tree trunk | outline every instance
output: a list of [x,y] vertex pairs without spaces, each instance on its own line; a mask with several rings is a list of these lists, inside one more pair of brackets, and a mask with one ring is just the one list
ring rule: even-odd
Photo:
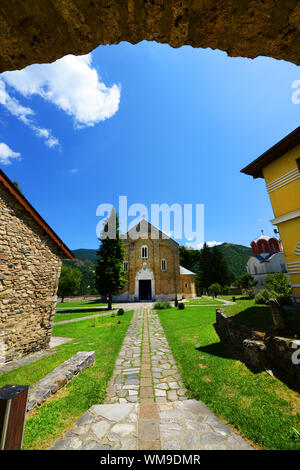
[[112,308],[112,297],[110,294],[108,297],[108,310],[111,310]]

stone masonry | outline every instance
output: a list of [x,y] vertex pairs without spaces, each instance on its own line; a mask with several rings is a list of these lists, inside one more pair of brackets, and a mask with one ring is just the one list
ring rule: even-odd
[[9,361],[19,359],[24,356],[34,352],[46,349],[49,344],[57,299],[56,295],[63,254],[60,248],[0,181],[0,365]]
[[[196,292],[194,286],[194,274],[190,272],[190,276],[182,283],[181,269],[179,261],[179,244],[144,219],[134,227],[128,231],[127,237],[124,241],[126,272],[125,277],[127,282],[124,288],[119,295],[113,297],[113,301],[136,301],[141,300],[174,301],[176,297],[182,299],[182,286],[186,284],[185,293],[185,297],[196,297]],[[145,282],[149,284],[144,292],[142,285]]]
[[216,322],[214,325],[216,331],[222,343],[226,345],[238,358],[257,370],[263,370],[270,369],[276,376],[295,390],[300,391],[300,366],[299,362],[300,340],[277,336],[275,330],[271,333],[257,331],[235,321],[231,318],[226,316],[222,309],[217,309],[216,314]]
[[144,40],[168,44],[173,47],[188,45],[195,47],[218,49],[225,51],[231,56],[239,56],[251,58],[259,56],[267,56],[300,64],[300,40],[299,36],[300,8],[298,0],[281,1],[275,0],[196,0],[99,0],[95,1],[63,0],[32,0],[28,2],[14,2],[2,0],[0,7],[0,71],[19,69],[33,63],[44,63],[53,61],[68,54],[86,54],[100,45],[115,44],[125,41],[134,44]]
[[27,411],[30,411],[39,405],[40,405],[54,394],[84,370],[94,364],[95,360],[95,351],[89,352],[79,352],[49,373],[43,378],[31,387],[29,391],[27,405]]

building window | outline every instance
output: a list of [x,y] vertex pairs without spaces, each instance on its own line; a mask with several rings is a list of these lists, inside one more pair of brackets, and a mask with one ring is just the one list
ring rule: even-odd
[[185,289],[188,289],[188,283],[185,283]]
[[128,271],[128,261],[124,261],[123,266],[124,272],[127,273]]
[[146,246],[142,246],[141,251],[141,258],[144,259],[148,259],[148,247]]
[[164,259],[162,259],[161,264],[161,269],[162,271],[166,271],[167,270],[166,265],[166,260]]

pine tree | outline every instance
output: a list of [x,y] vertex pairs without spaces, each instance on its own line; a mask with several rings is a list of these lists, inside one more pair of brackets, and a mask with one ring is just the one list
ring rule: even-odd
[[218,283],[219,285],[224,286],[230,283],[231,279],[230,273],[229,273],[227,264],[223,255],[216,245],[212,249],[212,273],[213,283]]
[[203,248],[201,251],[201,256],[197,272],[197,278],[199,282],[199,285],[200,289],[207,291],[209,286],[213,283],[212,270],[212,259],[211,250],[205,242]]
[[228,267],[223,255],[217,247],[209,248],[205,242],[204,244],[196,272],[196,276],[197,290],[200,292],[207,291],[210,285],[216,283],[224,286],[231,282],[231,276],[228,270]]
[[[126,279],[123,277],[125,273],[124,274],[123,264],[125,253],[123,240],[120,237],[118,217],[114,209],[113,209],[110,216],[104,226],[104,229],[101,235],[101,241],[99,249],[96,254],[98,258],[96,268],[96,285],[100,295],[105,296],[108,301],[108,310],[112,309],[112,296],[117,295],[126,283]],[[115,229],[113,236],[107,234],[109,233],[110,227],[114,227]]]

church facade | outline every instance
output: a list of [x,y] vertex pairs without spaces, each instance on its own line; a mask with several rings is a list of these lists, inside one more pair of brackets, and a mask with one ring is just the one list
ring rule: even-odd
[[178,300],[196,297],[195,278],[195,274],[180,266],[179,259],[179,244],[144,219],[127,233],[127,237],[124,241],[125,252],[124,265],[125,277],[127,282],[124,288],[119,295],[113,297],[113,301],[174,301],[177,296]]

